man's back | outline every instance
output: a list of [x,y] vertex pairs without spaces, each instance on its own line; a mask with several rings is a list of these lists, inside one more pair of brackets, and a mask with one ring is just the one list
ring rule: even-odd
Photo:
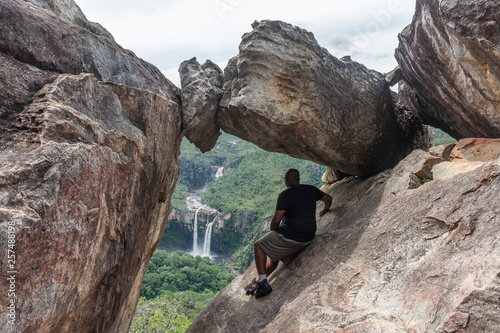
[[316,209],[316,202],[324,197],[324,193],[315,187],[310,185],[298,185],[289,187],[279,194],[277,202],[276,210],[286,210],[285,214],[279,226],[276,230],[279,233],[290,239],[301,242],[306,242],[310,241],[314,238],[316,230],[316,221],[315,217]]

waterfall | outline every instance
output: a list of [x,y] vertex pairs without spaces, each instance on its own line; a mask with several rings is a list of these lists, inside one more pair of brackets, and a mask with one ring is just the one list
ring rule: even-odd
[[224,175],[223,174],[224,167],[220,167],[219,169],[218,167],[216,174],[215,173],[215,178],[218,178]]
[[193,255],[196,255],[198,251],[198,213],[201,208],[201,207],[196,210],[194,222],[193,242]]
[[202,256],[210,256],[210,247],[211,241],[212,227],[215,220],[216,219],[210,223],[209,223],[206,230],[204,243],[203,252]]
[[[200,255],[205,256],[210,256],[211,238],[213,221],[217,218],[218,212],[214,209],[202,204],[201,200],[201,196],[206,187],[207,186],[198,187],[191,191],[192,196],[187,197],[186,200],[189,211],[195,211],[194,219],[193,234],[193,244],[192,251],[189,253],[194,256]],[[198,221],[200,209],[201,210],[208,215],[216,214],[214,220],[206,226],[205,238],[203,242],[203,248],[200,246],[198,246]],[[208,216],[207,221],[208,223]]]

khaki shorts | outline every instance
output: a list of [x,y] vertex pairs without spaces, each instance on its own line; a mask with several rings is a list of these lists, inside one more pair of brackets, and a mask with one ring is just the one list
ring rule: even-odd
[[312,242],[300,242],[289,239],[285,237],[281,234],[273,230],[268,233],[258,240],[257,241],[260,247],[264,252],[271,260],[276,262],[280,260],[286,265],[292,260],[297,253],[306,247]]

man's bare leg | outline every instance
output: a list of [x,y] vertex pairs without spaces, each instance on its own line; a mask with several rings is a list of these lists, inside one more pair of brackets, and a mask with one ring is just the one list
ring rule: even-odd
[[270,258],[267,260],[265,272],[267,276],[270,276],[272,272],[276,269],[279,263],[279,261],[272,261]]
[[267,279],[267,275],[266,273],[269,268],[270,273],[276,268],[277,264],[269,259],[269,265],[270,266],[266,265],[268,261],[265,253],[260,247],[259,243],[255,242],[254,246],[254,250],[256,266],[259,276],[255,284],[253,282],[249,289],[246,288],[247,293],[251,293],[255,295],[255,298],[259,298],[267,295],[272,291],[272,287],[268,284]]
[[255,242],[254,247],[254,252],[256,267],[259,275],[267,274],[266,273],[266,265],[267,257],[263,250],[259,246],[258,242]]

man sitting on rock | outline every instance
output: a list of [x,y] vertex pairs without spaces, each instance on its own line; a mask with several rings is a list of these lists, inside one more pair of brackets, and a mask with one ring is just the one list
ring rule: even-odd
[[249,294],[254,294],[257,299],[267,295],[273,290],[267,281],[267,277],[277,268],[280,259],[286,266],[296,254],[310,244],[316,233],[316,203],[319,199],[324,202],[324,207],[319,216],[325,215],[331,205],[332,197],[313,186],[300,184],[299,171],[295,169],[289,169],[285,175],[285,184],[288,188],[279,194],[277,201],[276,210],[270,224],[271,231],[255,242],[254,249],[256,266],[259,276],[250,283],[244,290]]

